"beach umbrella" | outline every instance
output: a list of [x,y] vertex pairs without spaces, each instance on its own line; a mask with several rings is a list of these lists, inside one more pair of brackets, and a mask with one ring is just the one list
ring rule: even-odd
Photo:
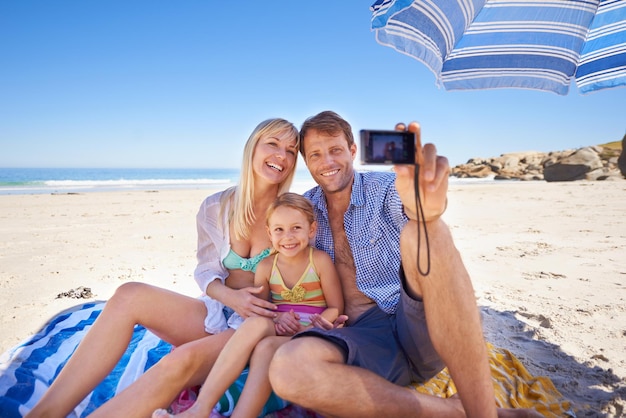
[[499,88],[507,87],[546,90],[566,95],[574,77],[581,93],[626,85],[626,0],[378,0],[372,6],[372,27],[380,44],[389,46],[422,62],[436,75],[437,84],[449,90]]

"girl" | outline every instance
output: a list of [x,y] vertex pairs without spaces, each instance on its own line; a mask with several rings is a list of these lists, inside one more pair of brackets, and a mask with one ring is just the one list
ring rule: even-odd
[[[293,193],[286,193],[279,196],[269,208],[267,214],[267,229],[275,255],[267,258],[259,263],[255,276],[255,286],[262,287],[261,297],[269,297],[278,308],[279,313],[274,320],[259,316],[247,318],[239,327],[219,356],[201,389],[197,400],[191,408],[177,416],[206,418],[227,388],[235,381],[250,359],[250,371],[241,396],[231,417],[258,417],[271,392],[268,376],[269,363],[277,347],[288,340],[295,333],[311,327],[321,317],[332,323],[343,310],[343,299],[339,280],[333,263],[328,254],[308,245],[317,232],[312,204],[303,196]],[[156,410],[152,418],[171,417],[165,410]]]

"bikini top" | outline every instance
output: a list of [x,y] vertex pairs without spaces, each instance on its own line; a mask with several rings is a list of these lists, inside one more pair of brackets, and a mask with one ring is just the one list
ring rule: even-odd
[[320,279],[313,263],[313,247],[310,247],[309,258],[309,262],[296,284],[290,290],[285,284],[282,275],[277,266],[278,254],[275,256],[269,282],[272,302],[279,306],[283,304],[298,304],[310,306],[327,307],[326,301],[323,294]]
[[260,253],[253,257],[249,258],[244,258],[236,253],[231,249],[222,262],[225,268],[231,270],[240,269],[246,271],[250,271],[254,273],[256,270],[258,263],[268,256],[269,256],[270,252],[269,247]]

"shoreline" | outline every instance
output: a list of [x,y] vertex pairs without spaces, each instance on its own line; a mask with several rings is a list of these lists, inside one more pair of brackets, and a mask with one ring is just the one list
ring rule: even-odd
[[[626,406],[626,311],[626,223],[622,213],[626,203],[626,182],[582,182],[562,183],[493,181],[471,183],[451,182],[448,209],[444,215],[472,278],[488,341],[515,354],[534,376],[549,376],[565,397],[577,404],[589,404],[589,411],[604,411],[605,416],[618,416]],[[0,330],[0,350],[4,352],[34,333],[54,315],[65,309],[88,301],[108,299],[119,285],[129,281],[142,281],[197,297],[200,292],[193,278],[196,242],[195,216],[202,199],[221,189],[177,189],[69,194],[0,195]],[[81,286],[89,287],[94,295],[89,300],[56,296]]]

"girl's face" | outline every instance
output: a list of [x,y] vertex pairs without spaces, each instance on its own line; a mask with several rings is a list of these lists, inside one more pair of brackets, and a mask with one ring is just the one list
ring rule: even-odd
[[284,181],[294,168],[297,156],[296,141],[287,131],[273,136],[265,136],[260,139],[255,148],[252,161],[253,170],[257,178],[264,179],[272,184],[278,184]]
[[316,228],[316,223],[310,224],[306,216],[300,211],[291,207],[281,206],[276,209],[269,218],[267,229],[274,249],[283,255],[288,256],[292,256],[307,248],[315,234]]

